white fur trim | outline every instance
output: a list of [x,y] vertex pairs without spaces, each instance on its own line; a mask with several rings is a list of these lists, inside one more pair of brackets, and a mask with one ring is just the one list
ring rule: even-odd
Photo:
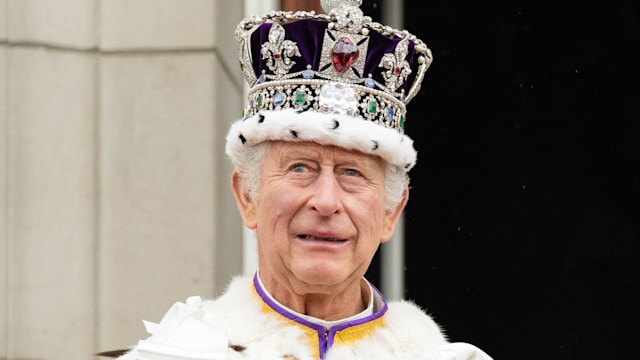
[[226,154],[235,162],[238,153],[242,151],[244,147],[254,145],[264,141],[274,140],[297,141],[308,141],[328,145],[333,145],[370,154],[379,156],[390,163],[404,169],[408,172],[416,163],[417,153],[413,146],[413,140],[409,137],[394,130],[361,118],[344,115],[328,114],[311,111],[300,112],[294,109],[262,111],[251,117],[239,120],[232,124],[226,138]]

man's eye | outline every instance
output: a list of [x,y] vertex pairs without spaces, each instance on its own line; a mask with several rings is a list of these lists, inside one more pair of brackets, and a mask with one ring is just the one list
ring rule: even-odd
[[354,169],[346,169],[345,172],[346,175],[349,176],[358,176],[360,174],[359,171],[358,171]]
[[300,173],[304,172],[307,168],[305,165],[299,164],[298,165],[294,165],[292,168],[292,171],[295,172]]

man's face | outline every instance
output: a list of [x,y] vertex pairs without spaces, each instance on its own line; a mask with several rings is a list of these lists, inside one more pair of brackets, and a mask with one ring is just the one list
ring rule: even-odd
[[260,189],[258,199],[251,201],[250,211],[244,217],[246,224],[257,231],[259,251],[259,264],[261,275],[276,277],[294,284],[309,286],[331,286],[350,280],[359,280],[365,273],[380,243],[389,241],[404,203],[394,213],[384,213],[385,178],[384,162],[380,158],[332,146],[325,146],[313,143],[274,142],[268,148],[261,174]]

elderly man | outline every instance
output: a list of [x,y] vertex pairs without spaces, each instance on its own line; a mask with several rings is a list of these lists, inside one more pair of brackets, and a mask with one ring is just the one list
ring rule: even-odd
[[208,301],[196,296],[175,304],[158,324],[145,323],[151,336],[121,356],[121,360],[214,359],[346,359],[446,359],[491,360],[489,356],[471,344],[450,342],[433,319],[411,301],[388,301],[364,276],[380,244],[390,240],[409,196],[409,171],[417,160],[412,140],[403,132],[407,104],[416,93],[431,61],[431,53],[424,43],[407,32],[384,27],[362,14],[357,0],[323,1],[326,14],[275,12],[241,21],[236,32],[244,75],[251,86],[245,117],[232,125],[227,137],[226,151],[235,166],[230,181],[244,225],[257,232],[259,268],[253,276],[237,276],[221,297]]

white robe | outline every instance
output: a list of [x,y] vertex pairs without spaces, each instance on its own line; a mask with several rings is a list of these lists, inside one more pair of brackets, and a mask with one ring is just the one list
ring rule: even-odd
[[407,301],[391,301],[366,319],[354,321],[328,330],[314,325],[272,302],[255,286],[250,276],[235,277],[223,295],[216,299],[203,301],[200,297],[189,297],[185,303],[176,303],[158,324],[144,322],[150,335],[118,360],[222,360],[245,359],[275,360],[279,359],[296,360],[351,360],[355,359],[434,360],[493,360],[489,356],[473,345],[462,343],[450,343],[434,320],[414,303]]

